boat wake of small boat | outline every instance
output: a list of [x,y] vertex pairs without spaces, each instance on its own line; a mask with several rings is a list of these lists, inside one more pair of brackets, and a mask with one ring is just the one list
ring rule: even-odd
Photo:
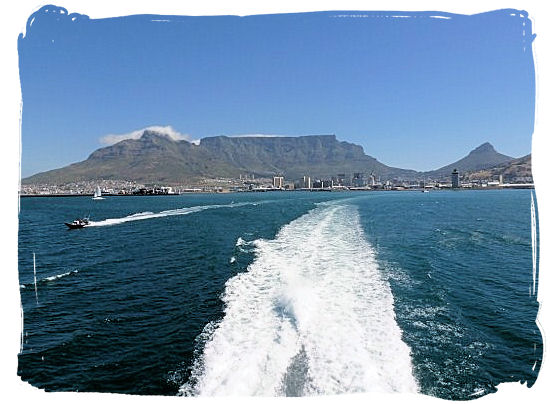
[[65,225],[70,229],[76,229],[85,227],[90,224],[89,218],[85,217],[87,218],[76,219],[72,222],[71,223],[65,222]]

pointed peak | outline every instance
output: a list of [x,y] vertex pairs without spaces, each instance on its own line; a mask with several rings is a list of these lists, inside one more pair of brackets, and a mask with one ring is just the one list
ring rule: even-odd
[[485,142],[473,150],[472,153],[477,152],[496,152],[496,151],[491,143],[487,142]]

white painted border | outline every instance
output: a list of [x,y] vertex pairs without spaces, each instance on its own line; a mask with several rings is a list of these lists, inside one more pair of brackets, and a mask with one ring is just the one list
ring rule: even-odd
[[[53,3],[72,12],[85,14],[92,18],[103,18],[135,14],[202,15],[240,15],[333,10],[357,10],[438,11],[465,14],[472,14],[506,8],[526,10],[533,22],[533,32],[537,34],[534,49],[537,84],[535,130],[533,138],[533,168],[539,212],[540,247],[539,296],[540,307],[539,324],[545,341],[545,334],[541,324],[550,324],[543,299],[548,295],[548,270],[550,266],[549,249],[550,222],[548,218],[549,182],[545,175],[549,167],[547,155],[550,150],[548,138],[548,95],[550,18],[543,1],[537,0],[518,1],[470,0],[457,1],[411,0],[362,1],[352,0],[253,1],[233,0],[226,1],[214,0],[191,1],[175,0],[120,0],[65,0]],[[4,193],[2,197],[2,252],[2,321],[8,325],[1,338],[2,361],[0,378],[4,396],[12,399],[39,402],[71,402],[75,399],[86,402],[101,400],[130,403],[183,399],[174,397],[149,397],[109,394],[45,393],[20,380],[17,374],[17,356],[20,344],[21,314],[19,308],[19,297],[17,251],[17,234],[19,202],[16,191],[19,185],[20,119],[21,99],[18,70],[17,35],[24,32],[27,20],[32,13],[48,3],[35,0],[10,1],[9,8],[4,6],[1,25],[2,59],[2,131],[3,156],[0,160]],[[475,403],[517,402],[524,399],[534,403],[543,402],[549,381],[548,358],[544,359],[537,383],[531,389],[515,384],[500,385],[499,392],[477,399]],[[346,395],[345,402],[381,401],[421,403],[445,401],[424,396],[410,396],[371,394]],[[301,402],[341,402],[343,396],[305,399]],[[237,402],[280,402],[291,399],[264,399],[244,398]],[[224,399],[200,399],[187,400],[219,402]]]

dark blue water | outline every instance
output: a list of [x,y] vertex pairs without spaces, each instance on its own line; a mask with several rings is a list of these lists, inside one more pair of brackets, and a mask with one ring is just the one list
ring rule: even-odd
[[[248,394],[275,394],[298,395],[370,390],[412,390],[449,399],[466,399],[492,392],[498,383],[518,380],[535,383],[542,357],[542,339],[535,322],[538,307],[533,280],[531,233],[531,192],[527,190],[502,191],[326,193],[289,192],[153,197],[109,197],[100,202],[85,198],[21,198],[19,241],[19,268],[24,324],[18,374],[31,384],[49,391],[95,391],[140,394],[216,394],[238,391]],[[259,381],[234,382],[226,375],[253,367],[257,358]],[[62,223],[90,213],[94,226],[69,232]],[[223,355],[231,353],[237,368],[225,370]],[[377,379],[369,371],[392,375],[398,367],[404,374]],[[37,291],[33,280],[33,252],[36,259]],[[379,341],[398,341],[390,346]]]

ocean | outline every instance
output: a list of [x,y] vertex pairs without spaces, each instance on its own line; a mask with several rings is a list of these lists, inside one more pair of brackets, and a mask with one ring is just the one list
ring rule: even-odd
[[[180,195],[156,197],[109,197],[97,202],[88,197],[21,198],[19,221],[19,275],[23,320],[18,375],[33,386],[48,391],[108,392],[147,395],[232,395],[305,396],[359,392],[414,392],[449,399],[470,399],[494,392],[500,382],[521,381],[530,386],[536,381],[542,358],[542,336],[535,322],[537,314],[537,238],[532,190],[461,191],[416,192],[284,192]],[[89,214],[93,223],[84,229],[68,230],[63,223]]]

